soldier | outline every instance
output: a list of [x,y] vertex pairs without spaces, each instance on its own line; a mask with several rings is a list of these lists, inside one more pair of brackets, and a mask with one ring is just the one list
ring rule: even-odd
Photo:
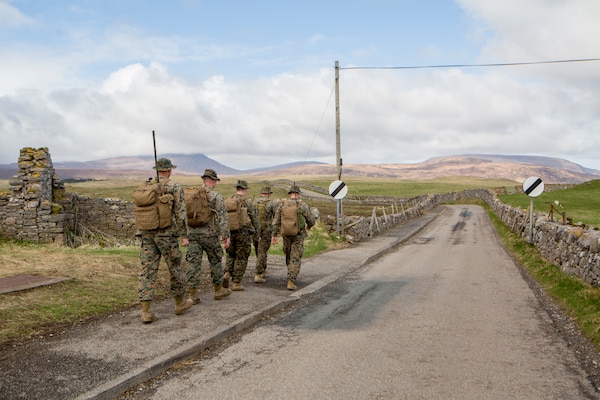
[[206,187],[209,206],[212,211],[211,220],[205,225],[194,227],[189,227],[189,247],[186,255],[187,269],[187,280],[190,296],[197,305],[200,301],[198,294],[198,288],[200,284],[200,272],[203,252],[206,252],[210,267],[211,278],[214,286],[214,300],[224,299],[231,294],[231,290],[222,287],[224,271],[222,263],[223,253],[221,242],[226,250],[230,245],[230,234],[224,200],[223,196],[214,190],[219,179],[216,172],[211,169],[206,169],[202,177],[204,186]]
[[[307,233],[315,223],[315,219],[310,210],[310,207],[300,199],[301,193],[299,186],[293,185],[288,192],[290,199],[283,202],[277,209],[272,223],[273,231],[272,243],[277,245],[277,237],[281,232],[283,239],[283,248],[286,258],[286,264],[288,269],[287,278],[287,290],[296,290],[297,287],[295,283],[301,267],[301,260],[304,250],[304,240],[307,236]],[[292,209],[295,205],[295,221],[297,232],[295,235],[285,235],[282,226],[284,207],[288,206]]]
[[171,214],[171,224],[167,227],[141,231],[141,247],[140,251],[141,271],[139,277],[138,291],[142,309],[142,323],[152,323],[158,319],[150,309],[150,304],[153,299],[161,255],[169,268],[170,276],[170,289],[175,298],[175,314],[179,315],[192,306],[194,302],[188,298],[184,300],[186,292],[186,285],[185,274],[181,266],[181,252],[179,246],[179,237],[183,246],[188,246],[187,215],[183,190],[180,184],[169,180],[173,168],[177,167],[168,159],[162,158],[157,161],[156,166],[158,178],[163,187],[163,194],[171,194],[173,203]]
[[238,198],[241,202],[241,211],[240,221],[242,221],[240,229],[233,229],[230,222],[231,243],[227,251],[225,273],[223,286],[228,287],[229,279],[232,279],[231,291],[243,291],[244,289],[241,282],[246,270],[252,247],[252,240],[253,236],[260,232],[260,225],[255,204],[246,197],[248,186],[246,180],[238,180],[236,186],[236,193],[231,199]]
[[257,201],[257,207],[260,224],[260,234],[257,236],[258,242],[255,246],[257,259],[256,263],[254,283],[266,283],[267,253],[271,245],[272,235],[272,223],[278,204],[277,200],[271,200],[270,197],[273,192],[269,186],[264,186],[261,190],[260,197]]

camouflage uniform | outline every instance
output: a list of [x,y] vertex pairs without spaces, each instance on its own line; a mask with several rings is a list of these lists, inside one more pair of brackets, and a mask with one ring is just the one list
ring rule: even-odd
[[141,230],[141,246],[140,253],[141,271],[139,275],[138,293],[140,301],[152,301],[154,293],[161,255],[169,268],[170,276],[170,289],[173,296],[178,297],[184,297],[186,290],[186,283],[185,274],[181,266],[181,254],[178,239],[188,237],[187,214],[182,186],[162,176],[159,181],[164,184],[165,192],[173,195],[174,199],[172,211],[172,222],[170,227],[162,229],[146,230]]
[[206,252],[210,267],[211,278],[214,285],[221,285],[223,281],[223,267],[222,263],[223,251],[220,240],[225,239],[230,237],[229,227],[224,200],[221,194],[207,187],[207,192],[210,209],[214,211],[210,222],[204,226],[194,227],[189,227],[189,247],[186,256],[186,261],[188,265],[187,272],[187,279],[188,287],[193,289],[200,287],[200,272],[203,252]]
[[[283,248],[286,258],[286,263],[288,270],[287,277],[288,281],[295,282],[300,271],[301,261],[304,251],[304,240],[307,236],[306,228],[310,229],[315,223],[315,219],[310,210],[310,207],[300,199],[291,199],[283,201],[295,201],[299,209],[306,221],[306,225],[305,229],[300,230],[296,236],[283,236]],[[275,237],[279,236],[281,225],[281,213],[283,202],[281,203],[277,209],[273,220],[272,227],[273,229],[272,236]]]
[[256,246],[256,274],[264,276],[267,266],[267,254],[271,245],[272,233],[272,222],[278,205],[278,201],[269,199],[270,198],[262,197],[257,200],[257,209],[261,203],[265,203],[265,216],[264,220],[260,220],[260,231],[258,243]]
[[252,248],[253,237],[260,231],[260,224],[256,207],[254,203],[244,195],[235,194],[234,196],[241,198],[243,203],[242,206],[247,208],[248,214],[250,218],[251,224],[243,227],[236,231],[231,231],[231,243],[227,251],[225,272],[230,274],[233,283],[240,283],[245,273]]

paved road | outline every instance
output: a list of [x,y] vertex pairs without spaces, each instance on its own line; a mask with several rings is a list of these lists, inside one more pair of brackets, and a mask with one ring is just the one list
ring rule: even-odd
[[[180,316],[173,315],[173,300],[155,301],[154,308],[160,318],[157,322],[147,325],[141,323],[139,307],[121,311],[93,321],[61,328],[56,331],[10,348],[3,348],[0,354],[0,399],[114,399],[131,387],[157,376],[166,369],[191,357],[207,348],[211,348],[264,318],[301,300],[305,296],[319,291],[337,278],[357,269],[411,237],[432,221],[443,208],[438,209],[402,224],[370,240],[358,243],[349,248],[331,251],[304,260],[298,282],[299,291],[293,292],[286,290],[286,270],[282,256],[270,256],[267,283],[259,285],[252,283],[254,255],[244,278],[245,291],[234,293],[225,300],[214,301],[210,289],[202,292],[202,302]],[[209,282],[208,266],[204,262],[203,275],[205,282]]]
[[483,209],[477,206],[448,206],[438,218],[398,249],[341,278],[336,282],[305,298],[304,307],[296,306],[280,318],[261,324],[218,354],[194,359],[175,372],[164,376],[129,399],[195,399],[199,398],[238,399],[518,399],[598,399],[598,395],[573,350],[557,331],[551,319],[521,275],[517,266],[499,242]]

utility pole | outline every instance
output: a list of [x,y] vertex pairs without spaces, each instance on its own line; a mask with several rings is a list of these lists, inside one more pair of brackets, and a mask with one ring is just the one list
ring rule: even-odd
[[336,168],[337,176],[338,180],[341,180],[342,168],[342,164],[340,142],[340,120],[339,97],[339,61],[335,61],[335,101],[336,123]]
[[[335,101],[336,123],[336,165],[337,179],[341,181],[342,169],[342,164],[340,140],[340,119],[339,96],[339,61],[335,61]],[[336,210],[337,214],[336,223],[336,231],[342,235],[344,232],[344,227],[343,214],[342,199],[336,200],[337,204]]]

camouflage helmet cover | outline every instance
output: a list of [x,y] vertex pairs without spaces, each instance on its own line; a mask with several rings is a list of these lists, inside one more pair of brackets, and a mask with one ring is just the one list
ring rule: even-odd
[[157,169],[159,171],[167,171],[176,168],[176,165],[173,165],[170,159],[166,158],[161,158],[157,160],[156,164],[153,168],[153,169]]
[[263,194],[271,194],[273,193],[270,187],[268,186],[263,186],[260,193]]
[[212,169],[205,169],[203,176],[202,174],[202,178],[203,178],[207,177],[217,181],[221,181],[220,180],[218,177],[216,172]]
[[247,182],[244,180],[238,180],[236,184],[236,188],[247,189],[249,188]]

